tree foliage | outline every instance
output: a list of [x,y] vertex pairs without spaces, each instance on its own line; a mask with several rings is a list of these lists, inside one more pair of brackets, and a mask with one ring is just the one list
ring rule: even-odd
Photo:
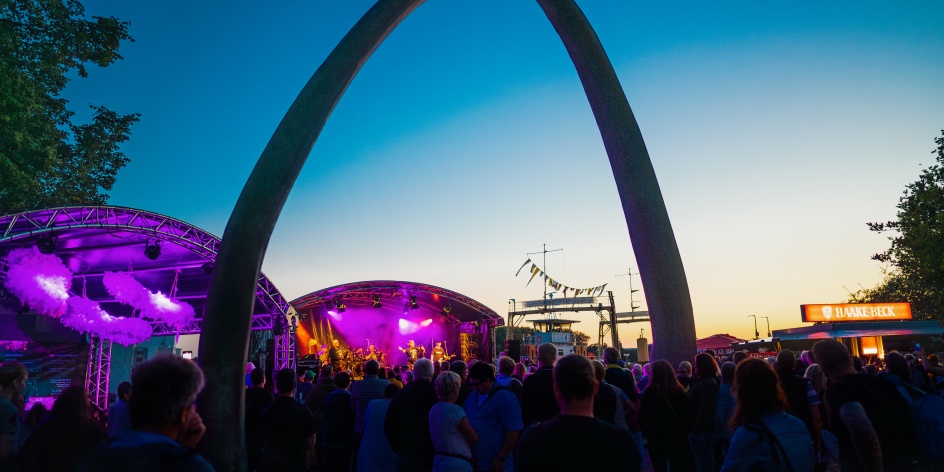
[[908,185],[899,201],[895,220],[882,223],[867,223],[870,230],[879,233],[891,233],[889,250],[873,255],[871,259],[890,264],[891,268],[878,286],[851,294],[851,300],[855,302],[910,301],[915,317],[927,319],[936,317],[940,320],[944,309],[944,129],[940,137],[935,138],[936,148],[933,152],[937,163],[923,170],[916,181]]
[[68,109],[68,102],[60,95],[73,73],[83,78],[88,76],[87,64],[105,67],[122,58],[117,51],[123,40],[134,41],[127,32],[128,24],[113,17],[85,19],[83,6],[76,0],[7,0],[0,4],[0,215],[21,210],[71,204],[104,204],[109,196],[103,192],[113,188],[116,172],[130,161],[119,149],[119,145],[128,139],[131,125],[139,119],[137,114],[121,115],[103,106],[89,105],[94,110],[91,123],[73,124],[74,112]]

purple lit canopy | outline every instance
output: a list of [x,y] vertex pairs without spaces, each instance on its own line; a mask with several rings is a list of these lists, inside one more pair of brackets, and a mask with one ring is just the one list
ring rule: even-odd
[[[54,208],[0,216],[0,260],[15,248],[45,245],[57,255],[73,274],[71,293],[98,302],[105,311],[114,316],[130,316],[134,308],[113,298],[102,283],[106,272],[129,273],[146,288],[187,303],[195,309],[196,319],[180,330],[180,334],[199,333],[211,273],[220,242],[219,238],[191,225],[169,217],[136,209],[108,206],[83,206]],[[286,314],[289,306],[277,289],[264,275],[260,275],[257,286],[255,308],[252,323],[252,330],[266,330],[273,328],[273,322]],[[153,322],[154,335],[177,334],[177,329],[165,323]],[[0,274],[5,277],[5,267]]]

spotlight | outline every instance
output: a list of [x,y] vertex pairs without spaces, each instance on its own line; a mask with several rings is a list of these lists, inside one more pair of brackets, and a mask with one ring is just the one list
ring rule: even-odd
[[161,255],[161,250],[160,246],[157,241],[152,242],[147,240],[146,247],[144,251],[145,256],[151,260],[155,260]]
[[372,308],[378,309],[382,308],[381,299],[381,297],[378,293],[377,295],[373,295],[372,300]]
[[36,244],[38,250],[43,254],[54,254],[56,249],[58,237],[57,235],[49,233],[45,233],[41,235]]
[[335,306],[337,309],[337,313],[344,313],[346,310],[346,306],[340,298],[335,299]]
[[419,308],[419,305],[417,301],[417,297],[415,295],[410,297],[410,310]]
[[441,311],[440,314],[444,316],[446,316],[450,314],[452,310],[452,309],[451,305],[447,304]]
[[[203,264],[202,264],[201,268],[204,274],[206,275],[210,275],[213,271],[214,265],[213,263],[208,261]],[[159,254],[159,249],[158,252]]]

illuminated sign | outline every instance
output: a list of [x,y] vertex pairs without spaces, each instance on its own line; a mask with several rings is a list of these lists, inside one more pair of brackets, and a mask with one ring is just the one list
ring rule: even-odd
[[912,320],[912,315],[909,302],[903,303],[872,303],[850,304],[815,304],[801,305],[801,317],[803,322],[839,322],[862,321]]

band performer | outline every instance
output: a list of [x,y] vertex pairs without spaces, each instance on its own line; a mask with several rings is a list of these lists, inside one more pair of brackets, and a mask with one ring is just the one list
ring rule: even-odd
[[444,360],[448,360],[449,356],[446,355],[446,351],[442,346],[442,342],[437,342],[432,350],[432,358],[433,362],[440,362]]
[[416,362],[417,358],[422,358],[425,354],[425,349],[421,346],[417,347],[413,340],[408,340],[408,346],[405,350],[403,347],[397,347],[400,351],[405,353],[407,357],[407,364],[409,370],[413,370],[414,363]]
[[340,348],[339,340],[335,339],[332,342],[332,346],[328,352],[328,358],[335,370],[335,372],[339,372],[343,370],[342,361],[343,361],[344,353],[342,348]]

